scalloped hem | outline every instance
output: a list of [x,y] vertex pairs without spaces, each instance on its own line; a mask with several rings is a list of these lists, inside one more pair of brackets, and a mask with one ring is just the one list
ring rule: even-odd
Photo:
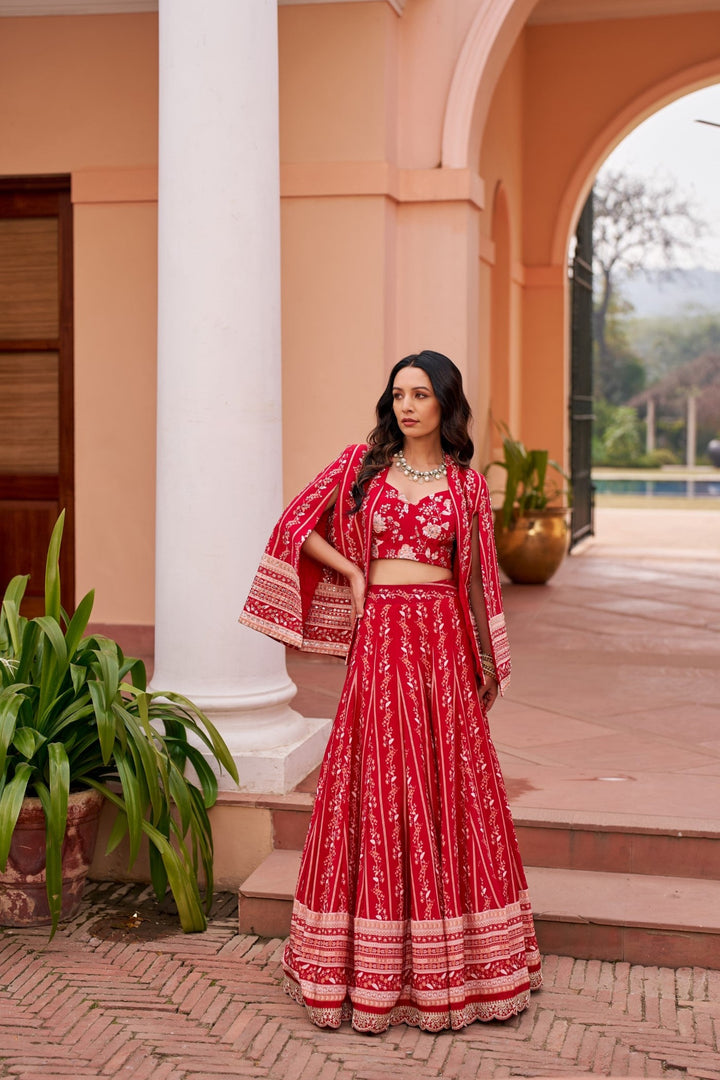
[[380,1014],[355,1008],[350,1000],[346,999],[339,1007],[317,1008],[306,1003],[299,985],[286,974],[283,980],[283,989],[293,1001],[304,1007],[312,1023],[317,1027],[338,1029],[343,1022],[349,1021],[353,1029],[363,1034],[381,1034],[393,1026],[404,1024],[433,1034],[445,1030],[460,1030],[477,1021],[484,1022],[508,1020],[525,1010],[529,1004],[531,992],[539,990],[543,984],[540,971],[529,973],[530,988],[522,991],[506,1001],[472,1002],[461,1008],[451,1010],[449,1014],[424,1011],[415,1005],[397,1005],[388,1012]]

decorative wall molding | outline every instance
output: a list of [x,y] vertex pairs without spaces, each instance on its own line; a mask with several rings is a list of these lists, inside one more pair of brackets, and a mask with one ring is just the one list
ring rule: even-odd
[[[547,266],[527,266],[517,260],[513,260],[510,267],[510,279],[512,283],[522,288],[555,288],[564,284],[566,272],[564,267],[551,265]],[[479,242],[479,253],[480,261],[489,266],[494,266],[496,261],[496,245],[490,238],[481,235]]]
[[510,275],[511,281],[521,287],[525,287],[527,284],[527,269],[523,263],[519,261],[513,261],[510,268]]
[[489,266],[494,266],[496,259],[496,243],[490,238],[481,234],[479,238],[479,255],[480,261]]
[[[329,163],[281,163],[281,198],[308,198],[370,196],[388,197],[399,203],[467,202],[479,209],[484,209],[484,182],[478,174],[462,169],[439,169],[423,170],[399,169],[387,162],[333,162]],[[72,201],[76,204],[139,202],[156,202],[158,189],[157,168],[151,166],[142,168],[119,168],[81,169],[72,174]]]
[[484,182],[478,174],[468,169],[399,169],[387,162],[325,162],[319,163],[281,163],[281,198],[361,196],[387,196],[399,203],[426,202],[469,202],[480,210],[485,206]]
[[[306,4],[347,3],[376,2],[378,0],[278,0],[278,6],[292,6]],[[407,0],[384,0],[400,17],[402,14]]]
[[567,270],[565,265],[526,265],[523,269],[523,284],[525,288],[534,289],[546,289],[564,287],[567,279]]
[[511,50],[536,0],[482,0],[461,50],[454,70],[446,107],[443,129],[441,161],[445,167],[464,168],[471,162],[471,134],[477,106],[479,111],[479,130],[483,129],[493,91]]
[[71,197],[73,204],[96,204],[157,202],[158,194],[158,176],[157,167],[131,168],[82,169],[73,173],[71,179]]

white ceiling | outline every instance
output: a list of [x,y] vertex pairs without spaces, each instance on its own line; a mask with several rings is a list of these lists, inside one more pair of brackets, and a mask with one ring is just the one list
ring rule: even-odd
[[720,0],[539,0],[529,20],[530,24],[542,24],[642,17],[703,12],[720,10]]

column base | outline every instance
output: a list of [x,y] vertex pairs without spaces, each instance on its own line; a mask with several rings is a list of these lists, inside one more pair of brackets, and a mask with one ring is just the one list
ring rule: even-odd
[[286,794],[320,764],[326,747],[333,721],[329,718],[303,718],[303,731],[291,742],[263,749],[236,749],[228,743],[239,773],[239,784],[237,788],[231,778],[224,774],[219,777],[220,790],[236,790],[251,794]]
[[[273,742],[268,739],[268,732],[262,730],[260,720],[267,720],[267,713],[260,711],[256,714],[256,727],[252,723],[253,716],[243,715],[241,724],[229,725],[217,711],[204,702],[204,710],[219,730],[237,766],[239,777],[238,786],[226,772],[220,772],[216,760],[210,756],[204,744],[197,737],[192,737],[193,744],[200,749],[218,778],[218,786],[221,791],[240,792],[247,794],[287,794],[321,762],[333,722],[332,718],[307,718],[286,707],[280,711],[286,716],[286,739]],[[188,764],[187,773],[195,779],[194,770]]]
[[[307,718],[287,706],[286,700],[297,691],[294,684],[288,680],[279,693],[275,690],[243,696],[219,695],[204,697],[190,688],[181,689],[216,727],[237,766],[239,777],[238,786],[226,772],[221,772],[216,760],[197,736],[190,735],[190,739],[206,758],[217,777],[219,790],[236,791],[248,794],[287,794],[321,762],[333,722],[332,718]],[[196,781],[194,770],[189,764],[186,772]]]

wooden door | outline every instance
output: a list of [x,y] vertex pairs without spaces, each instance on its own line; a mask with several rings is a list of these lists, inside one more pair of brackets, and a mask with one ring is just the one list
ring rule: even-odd
[[69,177],[35,177],[31,178],[0,178],[0,597],[10,578],[19,573],[31,573],[23,613],[31,617],[43,611],[45,556],[50,533],[62,507],[66,512],[61,564],[63,604],[70,612],[74,607],[73,328],[72,267],[72,212]]

